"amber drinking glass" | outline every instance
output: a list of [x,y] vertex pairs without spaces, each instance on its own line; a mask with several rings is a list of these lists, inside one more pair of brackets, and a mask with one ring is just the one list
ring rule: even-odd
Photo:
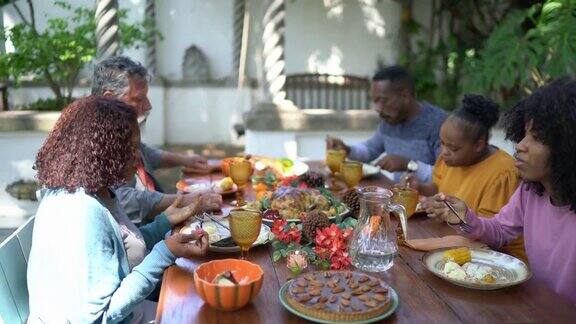
[[247,160],[233,160],[230,165],[230,176],[232,180],[238,187],[237,194],[236,192],[237,200],[237,206],[243,206],[245,203],[244,197],[243,190],[245,186],[249,181],[253,171],[251,162]]
[[343,180],[349,188],[353,188],[359,184],[362,178],[363,174],[362,163],[349,161],[342,163],[340,172]]
[[325,162],[328,167],[334,176],[335,173],[340,171],[341,166],[344,161],[346,157],[346,151],[344,150],[337,150],[330,149],[326,150],[326,155]]
[[392,200],[394,203],[402,205],[406,211],[407,217],[411,217],[414,213],[417,207],[419,194],[417,190],[409,187],[394,187],[392,189],[393,195]]
[[230,210],[229,218],[229,222],[232,239],[240,247],[241,253],[241,259],[247,259],[249,250],[252,245],[257,239],[260,233],[262,220],[260,212],[252,210],[238,209]]

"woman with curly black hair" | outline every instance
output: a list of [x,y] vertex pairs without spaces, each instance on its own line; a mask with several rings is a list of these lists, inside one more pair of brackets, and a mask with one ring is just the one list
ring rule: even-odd
[[[464,96],[461,107],[451,114],[442,125],[440,131],[441,149],[439,157],[434,166],[432,183],[420,183],[412,177],[408,177],[410,186],[418,190],[422,196],[431,196],[439,192],[461,199],[481,217],[493,217],[508,201],[518,186],[518,176],[513,157],[504,151],[489,144],[489,131],[498,121],[500,112],[498,105],[488,98],[480,95],[469,95]],[[526,259],[523,243],[521,237],[502,247],[502,251],[520,258]]]
[[132,319],[138,322],[154,318],[155,303],[144,301],[158,283],[165,268],[171,265],[177,257],[191,257],[204,255],[208,245],[206,233],[165,235],[173,226],[182,222],[201,209],[200,195],[192,205],[180,208],[177,202],[147,225],[137,229],[120,207],[112,189],[134,177],[140,135],[135,112],[130,106],[117,100],[94,97],[88,97],[74,102],[65,109],[37,155],[36,164],[40,184],[47,188],[36,215],[27,275],[30,307],[29,323],[59,323],[128,322]]
[[447,198],[472,228],[469,232],[461,232],[473,239],[479,239],[494,248],[498,248],[523,234],[527,256],[535,278],[544,281],[556,292],[576,302],[576,173],[573,168],[576,158],[576,80],[572,78],[561,78],[539,89],[530,96],[521,101],[506,114],[506,129],[507,137],[517,142],[516,166],[523,182],[511,198],[508,204],[492,219],[479,218],[463,201],[440,193],[426,207],[429,214],[440,217],[449,222],[457,223],[457,219],[442,201]]

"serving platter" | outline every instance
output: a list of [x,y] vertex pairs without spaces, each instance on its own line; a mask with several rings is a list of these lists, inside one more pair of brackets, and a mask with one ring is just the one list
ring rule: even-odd
[[291,282],[292,281],[287,281],[281,288],[279,292],[279,299],[282,305],[290,312],[302,318],[312,322],[319,323],[338,323],[361,324],[372,323],[380,321],[392,315],[396,310],[399,304],[399,299],[398,295],[394,289],[388,286],[388,290],[391,298],[389,308],[382,314],[367,320],[350,322],[337,322],[324,320],[313,317],[305,314],[297,310],[290,305],[287,301],[287,296],[288,288]]
[[[330,220],[334,220],[339,217],[343,219],[350,211],[348,208],[349,207],[345,207],[344,211],[336,215],[330,216],[327,218]],[[269,225],[273,224],[273,223],[275,219],[270,219],[263,217],[262,220],[265,224],[269,224]],[[289,222],[296,223],[301,223],[301,219],[297,218],[298,219],[285,219]]]

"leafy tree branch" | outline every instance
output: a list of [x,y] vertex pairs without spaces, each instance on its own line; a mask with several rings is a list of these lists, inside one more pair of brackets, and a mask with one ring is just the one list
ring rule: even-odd
[[[96,31],[95,12],[94,8],[78,7],[73,8],[69,3],[62,1],[57,1],[53,4],[63,11],[62,18],[51,18],[47,20],[46,27],[42,30],[37,29],[32,2],[27,0],[30,18],[26,19],[23,13],[13,1],[5,2],[14,6],[22,21],[7,30],[0,30],[0,38],[4,40],[9,39],[15,47],[14,52],[0,56],[0,78],[12,80],[17,84],[24,77],[32,77],[32,79],[45,81],[53,92],[57,102],[63,107],[72,100],[72,94],[80,72],[84,66],[93,60],[96,54]],[[126,10],[119,10],[119,23],[120,44],[122,48],[144,45],[146,40],[152,37],[160,36],[151,22],[146,21],[135,23],[129,23],[125,22],[127,15]]]

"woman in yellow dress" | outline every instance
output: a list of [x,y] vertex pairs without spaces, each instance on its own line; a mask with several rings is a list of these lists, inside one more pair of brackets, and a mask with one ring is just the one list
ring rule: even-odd
[[[499,115],[499,106],[486,97],[478,95],[466,95],[462,101],[462,106],[448,117],[440,129],[441,153],[434,166],[433,171],[432,183],[421,183],[409,176],[407,180],[410,186],[418,190],[421,196],[431,196],[439,192],[456,197],[464,201],[467,205],[481,216],[492,217],[507,203],[519,184],[518,174],[514,164],[514,159],[504,151],[488,143],[490,129],[497,123]],[[526,260],[522,237],[501,248],[504,252]]]

